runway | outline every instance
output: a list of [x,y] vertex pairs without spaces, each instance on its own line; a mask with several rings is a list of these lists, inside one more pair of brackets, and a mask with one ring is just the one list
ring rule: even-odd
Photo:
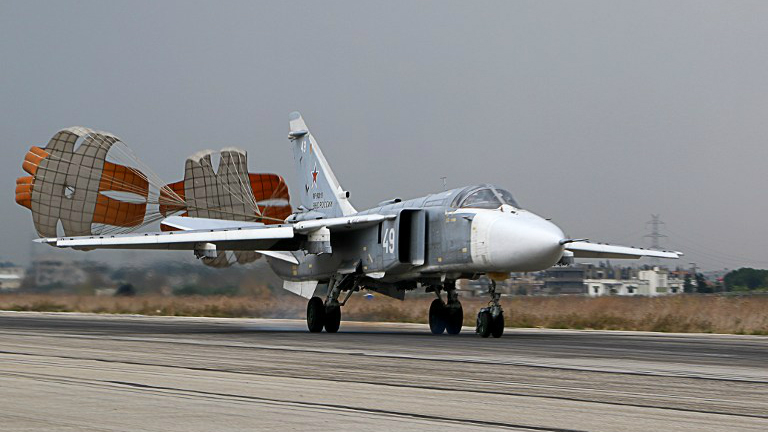
[[457,431],[490,430],[551,431],[768,431],[768,337],[511,329],[500,339],[480,339],[467,326],[459,336],[432,336],[425,325],[343,322],[340,334],[308,334],[304,321],[284,320],[185,318],[0,312],[0,429],[4,431],[234,431],[247,430],[378,431],[382,430]]

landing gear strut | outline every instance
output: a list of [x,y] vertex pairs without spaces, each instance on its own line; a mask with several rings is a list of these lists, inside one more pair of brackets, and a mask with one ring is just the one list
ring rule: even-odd
[[[329,290],[324,302],[319,296],[312,297],[308,303],[307,310],[307,323],[309,331],[314,333],[321,332],[324,327],[327,333],[337,333],[340,327],[341,315],[341,308],[347,301],[355,289],[354,282],[350,274],[339,279],[333,277],[329,283]],[[339,297],[343,288],[348,288],[347,294],[343,301],[339,303]]]
[[478,314],[477,320],[476,331],[481,337],[486,338],[490,336],[497,338],[502,336],[504,329],[504,320],[503,311],[499,302],[500,294],[496,292],[496,284],[495,280],[491,279],[491,283],[489,289],[491,300],[488,307],[481,309]]
[[431,303],[429,311],[429,323],[430,329],[433,334],[441,334],[444,332],[454,335],[460,333],[463,321],[463,309],[456,292],[455,281],[446,281],[443,288],[446,292],[447,303],[443,301],[440,295],[440,288],[435,287],[435,291],[437,298]]

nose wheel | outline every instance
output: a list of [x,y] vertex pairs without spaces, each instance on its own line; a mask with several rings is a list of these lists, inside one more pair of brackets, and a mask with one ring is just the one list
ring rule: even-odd
[[493,336],[494,338],[498,338],[502,336],[504,329],[504,319],[503,312],[500,312],[495,318],[491,313],[490,308],[483,308],[478,314],[476,331],[481,337],[486,338]]
[[503,311],[499,302],[500,294],[496,292],[496,282],[493,279],[489,288],[489,292],[491,299],[489,306],[480,310],[477,317],[476,329],[476,333],[485,338],[492,336],[495,338],[500,338],[504,330],[504,318]]

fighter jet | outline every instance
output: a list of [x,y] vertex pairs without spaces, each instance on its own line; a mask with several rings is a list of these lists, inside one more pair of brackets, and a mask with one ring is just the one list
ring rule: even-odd
[[[142,216],[143,207],[135,208],[120,201],[119,192],[148,196],[146,185],[137,170],[116,165],[108,166],[115,179],[121,173],[120,182],[99,180],[94,170],[107,171],[107,163],[87,150],[75,151],[69,143],[86,136],[85,146],[94,142],[117,142],[115,136],[76,127],[60,132],[46,149],[33,148],[34,154],[26,159],[25,170],[35,175],[18,179],[17,202],[32,209],[41,242],[60,248],[189,250],[210,264],[221,261],[224,252],[236,253],[238,261],[247,262],[250,256],[264,255],[274,272],[284,280],[284,289],[308,299],[306,319],[309,332],[338,332],[342,308],[353,293],[364,289],[403,300],[406,292],[422,288],[436,296],[428,311],[430,331],[435,334],[457,334],[462,330],[463,310],[456,288],[457,280],[489,277],[489,306],[478,311],[476,333],[483,337],[500,337],[504,330],[504,316],[496,283],[507,279],[512,272],[531,272],[572,263],[574,258],[678,258],[681,253],[595,243],[567,237],[556,224],[522,207],[508,190],[487,183],[453,189],[407,200],[390,199],[362,212],[355,209],[301,115],[295,111],[289,117],[288,141],[294,157],[300,204],[288,217],[269,220],[260,212],[262,201],[250,205],[260,218],[229,217],[235,207],[250,203],[255,189],[253,177],[243,176],[242,170],[225,168],[244,165],[244,152],[226,151],[226,166],[214,174],[207,155],[188,160],[185,181],[161,187],[160,206],[163,218],[160,232],[117,234],[76,235],[95,222],[131,227],[130,213]],[[51,153],[60,155],[58,161],[89,161],[90,171],[84,180],[77,176],[82,170],[63,170],[77,175],[68,180],[50,175],[51,181],[44,181],[41,173],[52,168]],[[65,235],[44,236],[54,230],[58,218],[64,225]],[[328,285],[324,298],[316,295],[319,285]],[[166,197],[173,195],[181,198],[170,203]],[[216,205],[201,209],[215,198]]]

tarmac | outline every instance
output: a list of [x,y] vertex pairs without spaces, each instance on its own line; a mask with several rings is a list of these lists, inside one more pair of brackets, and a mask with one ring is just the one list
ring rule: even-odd
[[334,431],[460,431],[489,430],[556,431],[768,431],[768,337],[751,336],[527,329],[507,329],[502,339],[481,339],[467,326],[459,336],[431,335],[426,325],[343,322],[339,334],[310,334],[302,320],[279,320],[157,317],[54,313],[0,312],[0,431],[259,431],[263,430]]

